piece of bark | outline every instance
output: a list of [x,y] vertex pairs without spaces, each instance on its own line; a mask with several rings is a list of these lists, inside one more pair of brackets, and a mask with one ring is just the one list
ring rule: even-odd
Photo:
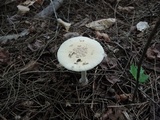
[[49,4],[46,8],[37,14],[36,13],[35,18],[44,18],[51,17],[52,14],[62,5],[64,0],[55,0]]

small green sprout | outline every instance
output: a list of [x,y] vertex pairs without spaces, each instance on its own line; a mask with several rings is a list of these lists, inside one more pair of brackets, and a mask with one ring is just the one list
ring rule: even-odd
[[[143,68],[141,66],[140,73],[139,82],[142,83],[144,83],[148,80],[149,76],[150,75],[146,75],[144,72]],[[130,72],[136,81],[137,77],[137,71],[138,67],[133,64],[130,66]]]

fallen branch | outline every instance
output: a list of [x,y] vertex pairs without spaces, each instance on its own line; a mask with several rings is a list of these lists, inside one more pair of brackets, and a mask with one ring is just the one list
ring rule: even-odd
[[21,33],[17,34],[11,34],[4,36],[0,36],[0,43],[6,44],[5,43],[9,40],[14,40],[12,39],[16,40],[20,37],[23,37],[29,34],[31,32],[27,29],[23,30]]
[[49,17],[54,13],[55,13],[56,10],[63,4],[63,0],[55,0],[49,4],[46,8],[37,14],[36,13],[35,18],[45,18]]

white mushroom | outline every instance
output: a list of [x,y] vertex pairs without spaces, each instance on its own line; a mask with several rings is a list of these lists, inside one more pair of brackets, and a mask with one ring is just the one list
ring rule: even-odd
[[74,71],[82,72],[81,73],[81,77],[79,81],[82,85],[84,85],[88,84],[88,80],[86,76],[86,71],[91,69],[98,65],[101,62],[105,55],[104,49],[102,47],[96,40],[91,39],[87,37],[84,37],[81,36],[77,37],[71,38],[65,41],[60,47],[57,54],[58,60],[60,63],[62,65],[67,69]]
[[144,32],[147,28],[148,30],[149,26],[148,22],[143,21],[139,21],[141,22],[137,23],[136,27],[137,29],[138,30],[142,32]]
[[59,18],[57,20],[58,24],[59,23],[65,27],[66,31],[67,32],[68,32],[71,25],[71,23],[68,23]]
[[19,14],[23,14],[22,15],[28,12],[29,12],[30,9],[26,6],[20,5],[17,6],[17,7],[19,11]]

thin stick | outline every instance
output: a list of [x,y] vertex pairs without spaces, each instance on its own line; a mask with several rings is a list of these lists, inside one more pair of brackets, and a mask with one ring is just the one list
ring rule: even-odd
[[136,96],[137,90],[138,92],[139,83],[140,71],[142,64],[144,58],[148,48],[153,38],[156,33],[158,28],[160,25],[160,15],[156,23],[154,28],[150,34],[150,35],[144,48],[142,55],[138,64],[137,76],[136,81],[136,86],[134,92],[132,101],[134,102]]
[[95,81],[96,79],[96,75],[98,67],[96,67],[96,69],[94,73],[93,83],[92,88],[92,93],[93,95],[92,96],[91,109],[93,109],[94,102],[95,90],[96,85]]

